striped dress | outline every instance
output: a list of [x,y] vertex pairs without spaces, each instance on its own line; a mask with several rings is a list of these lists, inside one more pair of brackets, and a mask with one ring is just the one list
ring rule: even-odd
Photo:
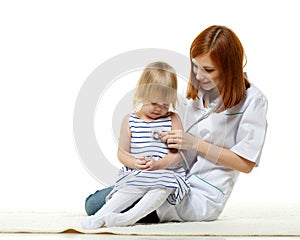
[[[123,166],[120,171],[118,179],[115,186],[116,190],[121,189],[123,185],[130,186],[134,186],[138,188],[160,187],[165,188],[171,188],[175,190],[170,195],[167,200],[170,204],[174,205],[180,202],[189,190],[189,184],[186,177],[185,171],[179,163],[177,166],[159,170],[152,171],[136,170]],[[171,130],[172,124],[171,117],[160,118],[150,122],[143,121],[133,113],[129,116],[129,125],[131,133],[131,140],[130,153],[137,158],[142,157],[151,157],[155,159],[159,159],[162,158],[169,153],[169,149],[167,148],[166,144],[157,139],[153,138],[153,133],[166,132]]]

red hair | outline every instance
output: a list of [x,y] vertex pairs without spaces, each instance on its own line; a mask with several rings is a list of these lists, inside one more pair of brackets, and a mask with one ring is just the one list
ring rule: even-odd
[[[221,73],[222,79],[220,86],[218,86],[224,109],[229,109],[237,104],[245,97],[246,89],[251,86],[243,71],[245,55],[243,47],[240,41],[234,32],[230,29],[224,26],[219,26],[215,25],[206,29],[197,36],[191,44],[190,53],[190,59],[200,56],[208,54],[215,65],[217,66]],[[186,94],[188,99],[199,99],[197,86],[198,82],[193,71],[193,64],[191,60],[191,69],[189,81]]]

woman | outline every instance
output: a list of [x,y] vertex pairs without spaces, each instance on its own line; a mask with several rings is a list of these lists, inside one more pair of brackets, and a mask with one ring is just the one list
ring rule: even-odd
[[[160,222],[169,221],[201,221],[216,220],[223,210],[240,172],[250,173],[254,166],[258,166],[267,128],[266,116],[267,112],[267,100],[261,91],[249,82],[243,71],[245,56],[241,42],[232,30],[224,26],[211,26],[199,34],[193,42],[190,49],[191,69],[189,83],[187,89],[187,99],[193,99],[192,103],[181,108],[181,118],[188,133],[178,130],[165,133],[160,135],[162,141],[167,142],[169,148],[188,150],[187,159],[190,165],[187,176],[190,183],[190,192],[178,205],[173,206],[166,202],[151,216],[150,222],[157,220],[156,213]],[[100,207],[109,189],[104,189],[87,198],[86,203],[86,209],[88,214]],[[143,161],[136,165],[136,169],[145,169]],[[202,116],[207,117],[194,125]],[[148,219],[143,221],[148,222]]]

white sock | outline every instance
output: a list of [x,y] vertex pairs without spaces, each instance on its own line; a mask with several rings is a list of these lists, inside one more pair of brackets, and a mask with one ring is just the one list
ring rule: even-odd
[[84,218],[81,220],[81,224],[84,229],[97,229],[103,226],[104,224],[104,219],[100,217],[95,217],[95,215],[91,216],[88,216]]
[[162,205],[173,190],[168,188],[151,188],[140,200],[135,206],[124,213],[111,213],[104,215],[105,226],[109,227],[116,226],[126,226],[135,224],[136,222],[150,213],[155,210]]

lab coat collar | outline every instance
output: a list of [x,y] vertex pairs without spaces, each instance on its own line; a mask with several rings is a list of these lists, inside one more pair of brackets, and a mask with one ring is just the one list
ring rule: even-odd
[[[203,97],[198,98],[200,99],[194,101],[193,104],[194,107],[200,110],[208,110],[208,107],[204,107],[203,101]],[[220,98],[221,97],[216,98],[212,103],[214,105],[216,105],[218,102]]]

